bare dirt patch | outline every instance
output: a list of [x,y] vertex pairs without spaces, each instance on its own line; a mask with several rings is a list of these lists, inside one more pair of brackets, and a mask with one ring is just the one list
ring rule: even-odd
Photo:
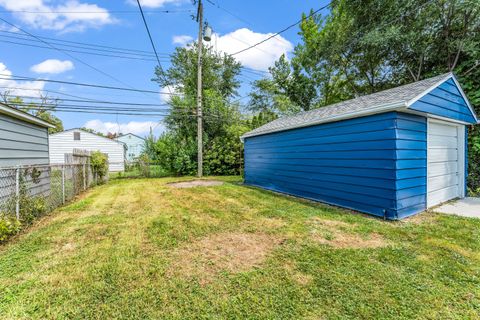
[[205,238],[181,248],[174,252],[171,270],[172,274],[197,278],[201,284],[209,283],[219,272],[224,271],[232,273],[237,273],[250,270],[252,268],[260,265],[274,248],[282,242],[280,238],[271,235],[251,233],[221,233]]
[[375,233],[371,233],[364,236],[356,233],[352,230],[355,225],[340,221],[326,220],[315,218],[310,221],[311,229],[311,236],[316,242],[334,247],[335,248],[346,248],[355,249],[374,248],[385,247],[390,243],[379,234]]
[[191,180],[193,181],[176,182],[168,183],[167,185],[171,187],[178,188],[184,188],[203,187],[218,186],[223,185],[224,181],[210,180]]

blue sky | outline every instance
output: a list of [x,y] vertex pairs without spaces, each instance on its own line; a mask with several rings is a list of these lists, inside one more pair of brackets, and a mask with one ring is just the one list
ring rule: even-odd
[[[113,86],[128,86],[144,90],[167,91],[151,81],[155,62],[111,57],[106,57],[70,52],[71,57],[57,50],[20,45],[18,43],[42,46],[46,45],[0,21],[0,78],[0,91],[9,90],[11,94],[35,96],[47,94],[51,97],[68,97],[64,95],[48,93],[44,90],[56,91],[85,98],[111,101],[162,104],[164,95],[95,89],[54,83],[34,82],[7,79],[9,74],[39,78],[90,83]],[[105,1],[95,0],[73,0],[65,1],[43,0],[0,0],[0,17],[34,35],[62,40],[139,50],[152,51],[136,2],[128,0]],[[324,6],[328,1],[311,0],[241,1],[211,0],[222,8],[204,0],[205,18],[212,27],[216,35],[211,43],[217,50],[232,53],[242,49],[263,39],[298,20],[302,13]],[[197,24],[191,17],[196,9],[189,0],[141,0],[164,69],[169,67],[168,59],[161,56],[172,53],[176,46],[184,45],[197,34]],[[150,127],[154,126],[156,135],[163,130],[161,118],[154,117],[56,112],[63,121],[65,128],[87,126],[100,131],[129,131],[142,135],[147,134]],[[290,53],[298,40],[298,26],[282,34],[281,38],[268,41],[258,47],[237,56],[243,65],[249,68],[265,70],[283,53]],[[246,70],[241,77],[243,84],[240,94],[247,95],[250,81],[259,77]],[[74,59],[79,59],[122,82],[116,81]],[[170,9],[171,13],[159,12]]]

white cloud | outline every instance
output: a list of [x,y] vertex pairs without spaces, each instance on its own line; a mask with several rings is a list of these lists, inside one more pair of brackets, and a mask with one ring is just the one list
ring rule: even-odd
[[[6,10],[13,11],[12,14],[23,22],[31,26],[36,28],[66,32],[73,31],[82,31],[88,28],[97,28],[105,25],[114,23],[115,19],[110,15],[109,11],[95,4],[82,3],[77,0],[70,0],[57,5],[52,5],[50,0],[0,0],[0,6],[4,7]],[[89,12],[87,15],[85,12]]]
[[188,35],[179,35],[177,36],[173,36],[173,41],[172,39],[173,44],[177,44],[181,46],[184,46],[192,41],[193,41],[193,37],[192,37]]
[[170,100],[172,94],[178,94],[174,86],[166,86],[161,89],[159,93],[161,103],[168,103]]
[[[274,38],[246,51],[236,55],[235,58],[241,62],[244,66],[260,70],[267,70],[275,61],[279,59],[282,54],[287,54],[293,50],[293,44],[279,35]],[[214,34],[210,43],[220,51],[230,54],[237,52],[261,41],[273,35],[273,33],[256,33],[244,27],[233,32],[223,35]]]
[[53,74],[57,74],[65,72],[74,69],[74,65],[71,61],[67,60],[61,61],[62,60],[53,59],[49,59],[35,65],[30,68],[31,71],[36,73]]
[[7,93],[11,96],[32,96],[39,97],[44,96],[43,91],[46,82],[34,81],[17,81],[12,79],[12,72],[8,69],[6,65],[0,62],[0,92]]
[[[140,2],[142,6],[142,7],[151,8],[158,8],[162,7],[167,4],[179,5],[187,1],[185,0],[141,0]],[[128,0],[129,3],[133,5],[137,5],[137,4],[136,0]]]
[[110,132],[113,133],[121,133],[125,134],[128,133],[132,133],[140,136],[144,136],[149,134],[151,128],[157,132],[163,131],[163,126],[157,122],[151,121],[146,121],[142,122],[136,121],[131,121],[127,123],[105,122],[98,119],[87,121],[84,125],[84,127],[89,128],[102,133],[106,134]]

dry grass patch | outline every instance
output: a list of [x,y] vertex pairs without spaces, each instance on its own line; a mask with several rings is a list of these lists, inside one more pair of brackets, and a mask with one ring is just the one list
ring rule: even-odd
[[271,251],[282,242],[280,238],[270,235],[254,233],[222,233],[210,236],[189,244],[175,251],[173,255],[173,262],[170,270],[172,274],[188,277],[193,277],[198,279],[201,284],[205,284],[211,281],[219,272],[224,271],[232,273],[237,273],[247,271],[254,267],[261,265]]
[[388,246],[390,243],[379,234],[373,233],[369,234],[368,237],[363,237],[352,230],[355,225],[340,221],[328,220],[323,220],[318,218],[314,218],[309,221],[312,228],[311,233],[310,232],[312,239],[319,243],[342,249],[347,248],[353,249],[376,248]]
[[425,211],[423,212],[406,218],[400,221],[400,224],[429,224],[433,223],[438,220],[439,215],[435,213],[432,211]]
[[166,184],[171,187],[178,188],[184,188],[203,187],[218,186],[223,185],[224,181],[210,180],[191,180],[193,181],[174,182]]
[[311,284],[313,282],[314,278],[313,276],[300,271],[293,263],[289,262],[284,265],[285,272],[289,274],[292,280],[302,286],[307,286]]

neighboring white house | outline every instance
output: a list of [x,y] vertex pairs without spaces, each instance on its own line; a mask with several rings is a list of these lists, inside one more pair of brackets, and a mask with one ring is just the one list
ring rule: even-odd
[[109,170],[112,172],[124,171],[125,153],[125,147],[124,143],[76,128],[53,134],[49,136],[50,156],[50,164],[65,164],[65,154],[69,154],[73,152],[73,149],[79,149],[91,151],[99,151],[108,155],[109,165]]
[[118,141],[122,142],[126,145],[127,149],[126,154],[126,160],[128,161],[132,161],[139,157],[143,151],[145,143],[145,139],[131,133],[127,133],[129,134],[120,135],[117,139]]

